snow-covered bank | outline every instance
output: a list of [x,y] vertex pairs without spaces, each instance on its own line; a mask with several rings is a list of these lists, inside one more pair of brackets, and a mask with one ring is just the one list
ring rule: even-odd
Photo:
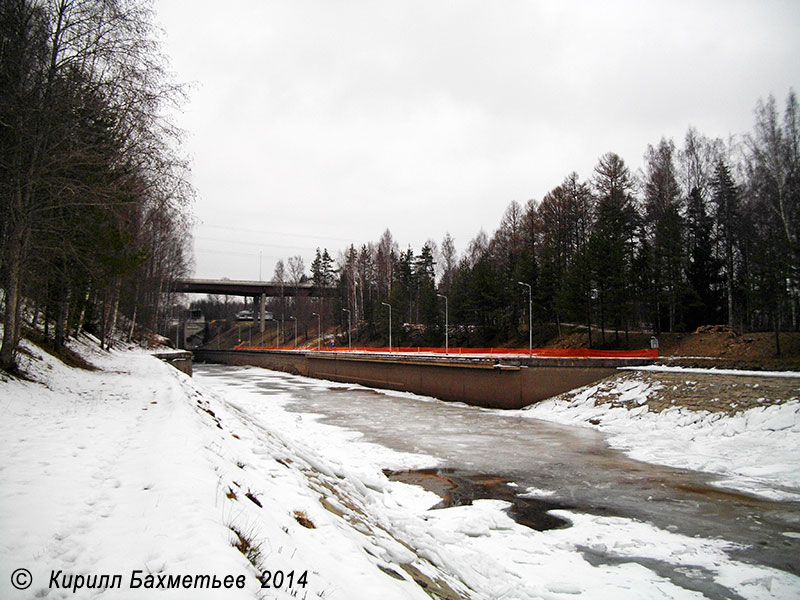
[[[700,573],[744,598],[800,597],[800,579],[783,572],[732,560],[725,552],[730,544],[724,540],[693,538],[628,519],[560,512],[574,524],[566,529],[539,532],[517,524],[505,512],[506,502],[479,499],[472,505],[430,511],[440,498],[417,487],[387,480],[382,470],[432,466],[435,457],[393,451],[364,441],[358,433],[319,422],[315,415],[290,412],[285,408],[303,389],[330,395],[332,384],[255,369],[233,369],[223,385],[197,370],[195,380],[140,352],[101,353],[86,346],[81,351],[103,371],[91,372],[72,370],[47,355],[25,366],[40,383],[0,380],[0,598],[83,598],[101,595],[97,589],[47,589],[51,571],[67,576],[122,575],[122,585],[104,595],[115,598],[150,598],[155,590],[129,588],[133,570],[165,579],[179,575],[244,578],[244,589],[176,589],[157,592],[173,598],[427,598],[434,592],[441,598],[569,598],[581,593],[590,598],[699,598],[701,593],[663,573],[658,565],[679,565],[691,578]],[[32,572],[33,584],[26,592],[12,588],[11,574],[22,567]],[[236,373],[256,373],[246,381]]]
[[[800,579],[785,573],[732,560],[725,551],[733,545],[723,540],[690,537],[629,519],[580,514],[570,511],[558,512],[574,524],[566,529],[539,532],[517,524],[504,511],[508,503],[495,500],[477,500],[470,506],[425,510],[438,499],[409,486],[387,481],[380,469],[426,465],[426,456],[395,453],[366,442],[349,430],[321,423],[315,415],[284,410],[292,401],[292,389],[331,395],[337,388],[364,389],[357,386],[300,378],[253,368],[231,368],[219,391],[227,396],[229,404],[255,423],[267,423],[295,453],[317,469],[316,479],[325,483],[321,490],[338,507],[346,521],[357,523],[374,545],[369,554],[379,553],[395,572],[403,573],[391,552],[379,549],[386,532],[411,553],[400,559],[430,570],[463,598],[568,598],[580,593],[592,598],[700,598],[699,588],[725,595],[733,592],[744,598],[800,597]],[[683,583],[672,580],[667,572],[674,567],[690,576]],[[220,387],[220,379],[197,369],[198,379]],[[690,579],[711,579],[708,589]],[[323,510],[315,516],[325,518]]]
[[[119,598],[143,597],[143,592],[127,589],[132,572],[189,574],[250,575],[243,557],[230,546],[230,532],[213,449],[220,437],[202,422],[187,393],[182,374],[144,353],[105,353],[82,348],[102,371],[90,372],[71,369],[29,343],[23,346],[35,358],[20,355],[23,368],[39,383],[7,381],[0,383],[0,457],[0,573],[0,598],[93,596],[98,590],[49,590],[51,572],[61,572],[74,588],[77,576],[122,574],[123,585],[112,593]],[[11,587],[11,571],[24,568],[32,574],[33,582],[25,593]],[[67,581],[58,576],[59,588]],[[209,589],[205,597],[215,596]]]
[[[609,443],[639,460],[712,473],[724,476],[718,483],[741,491],[758,494],[773,499],[800,500],[800,390],[796,398],[784,403],[754,407],[732,415],[704,410],[693,410],[680,406],[673,406],[660,411],[650,410],[649,403],[654,394],[662,390],[663,385],[644,378],[634,370],[626,375],[585,387],[519,411],[514,414],[566,424],[593,427],[609,435]],[[687,377],[700,374],[716,376],[723,374],[715,370],[685,369],[651,369],[637,369],[637,372],[665,372],[683,374]],[[751,376],[765,377],[765,373],[754,372]],[[783,373],[782,377],[797,376]]]

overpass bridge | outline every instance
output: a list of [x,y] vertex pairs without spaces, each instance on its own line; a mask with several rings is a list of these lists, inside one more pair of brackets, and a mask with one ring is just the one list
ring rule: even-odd
[[281,296],[317,297],[334,292],[336,288],[329,286],[317,286],[310,282],[305,282],[297,284],[283,282],[221,279],[187,279],[177,279],[172,286],[172,291],[178,293],[211,294],[218,294],[232,296],[239,296],[253,299],[253,306],[260,302],[260,325],[262,334],[265,327],[265,316],[266,298]]
[[254,297],[269,296],[321,296],[323,292],[332,292],[336,288],[329,286],[317,286],[310,282],[295,284],[283,282],[219,279],[177,279],[173,286],[173,292],[184,293],[221,294],[232,296]]

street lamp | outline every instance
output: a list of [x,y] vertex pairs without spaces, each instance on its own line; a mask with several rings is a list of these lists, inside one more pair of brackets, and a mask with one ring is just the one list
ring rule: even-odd
[[392,316],[391,318],[392,312],[392,308],[390,304],[385,302],[381,302],[381,304],[389,308],[389,351],[391,354],[392,350]]
[[[353,284],[353,291],[354,307],[356,318],[358,324],[359,313],[358,308],[358,280],[354,279]],[[363,312],[363,304],[362,306],[362,314]]]
[[344,309],[343,307],[342,311],[347,313],[348,315],[348,348],[352,350],[351,341],[351,311],[348,309]]
[[294,315],[289,317],[290,320],[294,320],[294,330],[295,328],[294,335],[294,344],[295,350],[297,347],[297,319]]
[[322,349],[321,348],[321,315],[315,312],[312,312],[312,315],[318,317],[318,350]]
[[449,335],[448,312],[448,299],[446,295],[440,294],[437,293],[437,296],[445,300],[445,326],[446,348],[446,354],[449,354]]
[[528,288],[529,296],[529,356],[533,357],[532,356],[532,289],[531,285],[520,281],[517,283]]

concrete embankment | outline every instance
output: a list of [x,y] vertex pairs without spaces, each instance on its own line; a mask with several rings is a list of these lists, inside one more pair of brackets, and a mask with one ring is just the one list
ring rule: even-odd
[[517,409],[604,378],[614,373],[618,367],[648,364],[653,360],[645,359],[596,358],[517,358],[500,362],[496,358],[484,357],[425,356],[279,350],[222,350],[203,349],[193,351],[197,361],[235,365],[251,365],[321,379],[413,393],[490,408]]
[[163,351],[155,353],[152,355],[170,364],[174,367],[190,376],[192,375],[193,356],[192,352],[183,350],[173,350],[169,351]]

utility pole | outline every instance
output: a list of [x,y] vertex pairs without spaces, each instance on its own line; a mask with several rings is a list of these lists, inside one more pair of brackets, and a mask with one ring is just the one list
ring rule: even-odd
[[437,293],[437,296],[445,300],[445,327],[446,349],[446,355],[450,354],[449,353],[449,334],[448,303],[448,299],[446,295],[440,294]]
[[321,317],[319,313],[313,312],[312,315],[318,317],[318,350],[321,350]]
[[387,306],[389,309],[389,352],[392,353],[392,307],[389,303],[381,302],[381,304]]
[[531,285],[520,281],[518,281],[518,284],[527,287],[529,295],[529,356],[532,357],[532,289]]
[[351,311],[348,309],[342,309],[342,311],[347,313],[348,317],[348,348],[352,350],[351,339]]

